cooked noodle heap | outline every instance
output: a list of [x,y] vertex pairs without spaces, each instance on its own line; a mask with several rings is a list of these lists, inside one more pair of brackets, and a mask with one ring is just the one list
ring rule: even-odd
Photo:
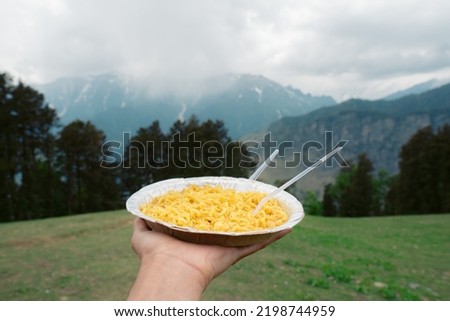
[[141,211],[145,214],[159,220],[182,227],[189,227],[200,230],[227,232],[237,232],[252,231],[277,227],[286,222],[288,218],[286,213],[281,207],[276,199],[271,199],[263,205],[262,209],[256,214],[252,213],[259,202],[266,194],[258,192],[238,192],[232,189],[227,189],[217,186],[204,185],[204,186],[190,185],[180,192],[171,191],[164,195],[155,198],[150,202],[141,207]]

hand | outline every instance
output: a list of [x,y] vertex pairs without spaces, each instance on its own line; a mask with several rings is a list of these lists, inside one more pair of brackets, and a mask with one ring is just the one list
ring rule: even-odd
[[170,300],[174,299],[187,300],[199,299],[201,295],[213,278],[217,277],[232,265],[241,259],[263,248],[287,234],[291,229],[281,231],[268,240],[257,244],[243,247],[227,247],[212,245],[203,245],[185,242],[162,233],[151,231],[143,219],[135,218],[134,229],[131,244],[141,261],[141,268],[134,286],[129,295],[129,299],[146,300]]

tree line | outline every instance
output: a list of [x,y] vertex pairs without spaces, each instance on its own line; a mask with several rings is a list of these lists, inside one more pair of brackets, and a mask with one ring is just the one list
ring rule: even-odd
[[[42,94],[21,82],[15,83],[10,75],[3,73],[0,78],[0,221],[14,221],[58,216],[123,208],[126,197],[146,185],[168,178],[202,176],[225,176],[247,177],[249,168],[254,168],[256,156],[251,157],[244,143],[230,140],[224,122],[209,120],[201,122],[194,116],[185,121],[177,120],[166,134],[161,129],[157,120],[139,130],[121,145],[117,142],[107,142],[105,134],[92,123],[78,120],[62,126],[54,109],[47,105]],[[446,125],[434,132],[430,126],[420,130],[402,147],[399,157],[399,173],[393,176],[382,170],[375,173],[371,162],[365,154],[359,155],[357,162],[341,169],[334,182],[326,186],[321,200],[312,192],[307,193],[303,199],[306,214],[330,216],[371,216],[401,214],[450,213],[450,126]]]
[[[232,141],[227,135],[227,131],[223,122],[208,120],[201,123],[195,116],[186,121],[176,121],[167,134],[163,133],[157,121],[144,128],[140,128],[121,149],[120,153],[113,148],[115,142],[107,142],[104,133],[89,121],[76,120],[64,126],[60,124],[56,111],[46,103],[43,95],[31,87],[19,82],[15,83],[9,74],[1,73],[0,81],[0,221],[14,221],[58,216],[123,208],[126,198],[141,187],[166,178],[213,175],[246,176],[247,168],[255,165],[247,155],[245,147],[239,142]],[[119,153],[121,158],[114,157]]]
[[[245,145],[238,141],[232,141],[228,135],[224,124],[221,120],[200,122],[197,117],[193,116],[184,121],[176,120],[166,135],[162,132],[158,121],[154,121],[149,127],[139,129],[136,134],[129,140],[119,161],[120,177],[124,193],[134,192],[145,186],[160,180],[179,177],[214,176],[225,176],[246,177],[249,168],[256,166]],[[122,197],[129,197],[128,193]]]
[[98,165],[103,156],[100,152],[106,136],[90,122],[75,121],[62,128],[56,112],[45,103],[44,96],[31,87],[20,82],[16,85],[10,75],[3,73],[0,78],[0,221],[11,221],[41,218],[93,211],[113,209],[119,207],[118,190],[113,173],[99,169]]
[[414,214],[450,213],[450,126],[448,124],[434,132],[431,126],[418,130],[401,149],[399,156],[399,173],[391,176],[383,169],[375,173],[372,163],[364,153],[359,155],[357,163],[341,169],[334,182],[325,186],[322,201],[318,200],[314,193],[309,192],[305,195],[303,203],[307,214],[337,217],[351,217]]

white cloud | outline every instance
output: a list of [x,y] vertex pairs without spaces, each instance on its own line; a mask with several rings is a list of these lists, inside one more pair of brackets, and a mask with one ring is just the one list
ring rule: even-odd
[[450,77],[450,39],[446,34],[450,27],[450,2],[445,0],[423,1],[292,1],[206,1],[169,1],[109,0],[84,1],[50,0],[45,1],[5,0],[0,3],[0,24],[0,69],[10,72],[29,82],[46,82],[58,77],[91,74],[110,71],[119,71],[140,76],[149,76],[161,83],[180,87],[188,81],[202,79],[211,75],[229,72],[262,74],[284,84],[289,84],[315,94],[330,94],[339,99],[355,96],[374,98],[434,77]]

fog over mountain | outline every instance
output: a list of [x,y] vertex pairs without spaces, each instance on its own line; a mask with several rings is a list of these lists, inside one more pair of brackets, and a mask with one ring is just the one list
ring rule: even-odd
[[390,93],[433,78],[450,77],[450,55],[448,38],[450,2],[446,0],[424,1],[420,0],[398,1],[362,1],[346,0],[324,1],[238,1],[234,0],[162,1],[155,0],[126,2],[119,0],[76,1],[62,0],[18,1],[0,1],[0,10],[3,14],[0,20],[0,68],[27,83],[47,83],[59,78],[84,76],[112,71],[146,77],[148,75],[181,88],[189,78],[203,79],[227,73],[263,75],[285,86],[291,85],[305,92],[331,95],[340,102],[351,98],[378,99]]
[[[398,170],[398,156],[401,148],[418,129],[430,125],[436,128],[450,122],[450,84],[438,87],[445,80],[432,80],[392,94],[380,100],[351,99],[338,104],[331,96],[313,96],[290,86],[283,86],[262,76],[245,74],[231,74],[214,77],[203,83],[187,83],[184,92],[170,90],[164,86],[154,86],[151,81],[115,74],[102,74],[97,76],[78,78],[67,78],[37,87],[58,112],[64,124],[76,119],[90,120],[107,134],[108,139],[121,141],[123,132],[135,133],[138,128],[148,126],[155,120],[159,120],[163,131],[167,132],[174,121],[186,119],[195,114],[200,120],[213,119],[222,119],[232,138],[250,141],[262,142],[267,132],[277,144],[292,142],[294,148],[287,151],[284,158],[277,158],[277,167],[266,170],[260,178],[271,183],[294,176],[301,168],[287,168],[283,162],[290,159],[294,152],[301,152],[304,142],[315,141],[325,145],[325,132],[332,132],[334,143],[342,139],[349,141],[342,152],[346,160],[354,161],[359,153],[365,152],[373,162],[376,170],[384,169],[393,174]],[[321,192],[325,183],[332,181],[339,169],[336,163],[333,168],[319,169],[311,173],[298,184],[300,190],[309,189]],[[319,150],[317,154],[323,154],[324,150]]]
[[159,120],[162,128],[166,132],[176,119],[183,120],[195,114],[200,120],[213,119],[220,119],[224,121],[231,137],[235,139],[266,127],[272,122],[287,116],[295,116],[302,115],[321,107],[336,104],[335,100],[328,96],[313,96],[290,86],[283,86],[262,76],[243,74],[231,74],[213,77],[201,83],[186,83],[186,90],[179,92],[166,87],[158,87],[155,82],[112,73],[88,77],[58,79],[52,83],[34,86],[45,95],[46,99],[57,111],[63,123],[67,123],[75,119],[90,120],[107,134],[109,139],[120,140],[123,132],[135,132],[139,127],[148,126],[155,120]]

